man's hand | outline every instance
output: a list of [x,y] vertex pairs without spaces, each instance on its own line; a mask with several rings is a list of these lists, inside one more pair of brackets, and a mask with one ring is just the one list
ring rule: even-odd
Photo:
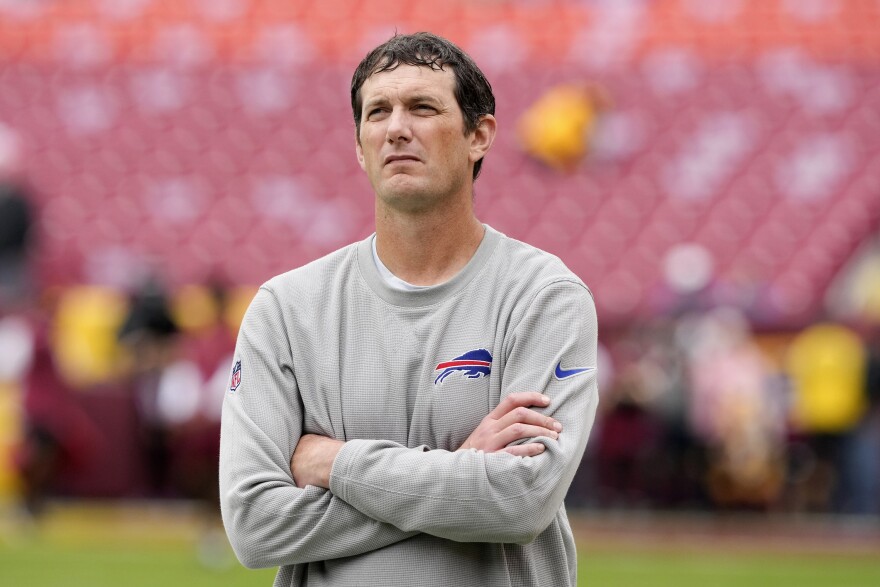
[[511,443],[518,440],[540,436],[556,439],[562,428],[561,424],[550,417],[541,414],[529,407],[547,407],[550,402],[549,398],[537,392],[520,392],[511,394],[503,399],[495,409],[486,416],[458,450],[475,449],[487,452],[505,451],[516,456],[535,456],[544,451],[545,447],[540,443],[530,443],[508,446]]
[[300,438],[290,462],[291,472],[296,486],[302,488],[308,485],[329,489],[330,473],[336,456],[345,442],[318,435],[306,434]]

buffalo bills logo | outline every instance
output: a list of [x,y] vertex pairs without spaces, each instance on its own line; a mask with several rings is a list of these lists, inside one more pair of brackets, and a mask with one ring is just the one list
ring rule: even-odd
[[231,379],[230,384],[229,391],[235,392],[239,386],[241,382],[241,361],[237,361],[234,366],[232,370]]
[[461,372],[465,378],[473,379],[485,376],[488,377],[491,371],[492,356],[486,349],[477,349],[465,353],[449,361],[439,363],[436,367],[434,371],[442,371],[435,380],[435,385],[443,382],[444,379],[454,372]]

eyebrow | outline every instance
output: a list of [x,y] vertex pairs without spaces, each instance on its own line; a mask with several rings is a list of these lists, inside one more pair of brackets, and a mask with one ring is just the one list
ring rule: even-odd
[[387,103],[388,101],[384,96],[380,96],[382,97],[371,98],[365,101],[364,102],[362,107],[364,111],[375,106]]
[[[409,104],[423,102],[428,102],[436,104],[440,104],[442,102],[438,98],[429,94],[420,93],[405,97],[405,102]],[[363,109],[365,110],[380,105],[386,104],[390,101],[385,95],[373,97],[367,100],[363,103]]]
[[411,103],[416,102],[430,102],[439,103],[440,101],[436,97],[426,94],[415,94],[417,95],[410,96],[407,101]]

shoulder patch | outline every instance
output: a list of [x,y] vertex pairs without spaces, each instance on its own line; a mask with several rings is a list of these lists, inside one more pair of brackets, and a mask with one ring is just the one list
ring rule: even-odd
[[242,372],[242,368],[241,361],[237,361],[234,365],[232,370],[229,391],[234,392],[237,390],[241,382]]

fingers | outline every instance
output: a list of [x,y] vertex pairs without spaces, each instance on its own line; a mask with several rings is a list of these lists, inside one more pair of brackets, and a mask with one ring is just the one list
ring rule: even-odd
[[528,407],[532,406],[539,407],[546,407],[550,402],[550,398],[538,392],[516,392],[508,395],[490,412],[489,416],[496,420],[501,418],[506,414],[519,407]]
[[522,439],[533,438],[540,436],[550,438],[554,440],[558,439],[558,432],[540,426],[536,426],[520,423],[515,423],[501,430],[498,435],[497,440],[500,445],[505,446],[511,443]]
[[540,427],[549,431],[562,432],[562,425],[553,418],[540,413],[530,408],[522,407],[517,407],[497,420],[499,428],[507,428],[519,423]]
[[542,443],[533,443],[511,446],[504,449],[504,451],[515,456],[526,457],[536,456],[544,452],[545,447]]
[[556,440],[562,430],[562,425],[553,418],[540,413],[536,408],[542,408],[550,405],[550,398],[538,392],[516,392],[502,399],[498,406],[487,415],[461,446],[459,450],[473,449],[491,452],[502,450],[521,456],[533,456],[543,451],[543,444],[529,443],[528,448],[508,447],[511,443],[540,436]]

